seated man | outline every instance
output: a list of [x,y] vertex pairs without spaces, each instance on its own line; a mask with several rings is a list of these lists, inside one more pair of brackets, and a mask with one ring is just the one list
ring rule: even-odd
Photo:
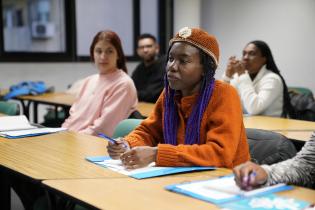
[[245,190],[249,190],[263,185],[271,185],[279,183],[284,183],[297,185],[315,188],[315,133],[313,133],[311,139],[306,143],[302,149],[294,158],[274,164],[269,166],[265,165],[260,166],[251,162],[247,162],[238,166],[233,169],[235,176],[235,180],[238,186]]
[[159,46],[154,36],[150,34],[143,34],[138,38],[138,42],[137,55],[141,58],[142,62],[137,66],[132,75],[132,78],[135,84],[137,91],[138,96],[138,100],[141,101],[155,103],[163,89],[164,85],[163,84],[164,71],[165,63],[165,56],[160,57],[158,56],[159,52]]

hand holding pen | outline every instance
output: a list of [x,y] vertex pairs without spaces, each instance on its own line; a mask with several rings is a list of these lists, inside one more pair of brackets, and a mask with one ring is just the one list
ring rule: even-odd
[[249,161],[236,167],[233,170],[235,177],[236,184],[242,189],[245,190],[251,190],[265,184],[268,178],[268,175],[264,169],[260,166],[252,162]]
[[121,155],[122,154],[127,151],[130,150],[130,147],[127,141],[122,138],[120,138],[114,139],[107,136],[105,134],[99,133],[99,135],[98,136],[105,139],[109,141],[109,143],[107,146],[107,151],[109,155],[112,159],[119,159]]

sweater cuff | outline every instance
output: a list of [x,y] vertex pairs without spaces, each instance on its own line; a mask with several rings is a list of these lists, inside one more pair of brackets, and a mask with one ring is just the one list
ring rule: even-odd
[[268,177],[266,183],[265,183],[261,186],[270,186],[271,184],[271,179],[270,175],[271,171],[271,167],[268,165],[261,165],[261,167],[265,170],[268,175]]
[[176,148],[175,146],[167,144],[159,144],[158,147],[158,149],[156,163],[159,166],[174,166],[178,165],[179,161]]
[[128,136],[124,138],[128,143],[131,149],[132,148],[138,146],[147,146],[143,141],[139,141],[137,138],[129,137]]

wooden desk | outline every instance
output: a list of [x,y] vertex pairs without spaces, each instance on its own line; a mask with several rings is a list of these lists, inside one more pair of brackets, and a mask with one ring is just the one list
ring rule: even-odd
[[304,141],[305,142],[309,140],[313,132],[314,131],[276,131],[276,132],[281,134],[292,140]]
[[314,131],[315,129],[315,122],[299,120],[288,119],[282,118],[263,116],[251,116],[247,117],[244,117],[244,124],[246,128],[255,128],[267,130],[278,131]]
[[303,141],[307,141],[309,140],[311,135],[315,129],[315,122],[309,121],[297,120],[281,118],[264,116],[250,116],[248,117],[244,117],[244,124],[246,128],[255,128],[259,129],[268,130],[280,133],[287,137],[288,138],[294,140]]
[[57,190],[62,195],[66,195],[70,196],[81,204],[100,209],[114,210],[129,209],[145,210],[148,209],[153,210],[170,209],[174,210],[179,209],[192,209],[196,210],[207,209],[218,209],[215,205],[195,199],[184,196],[164,190],[165,185],[189,181],[207,179],[217,177],[219,172],[222,176],[227,174],[226,168],[224,171],[213,171],[190,173],[186,174],[187,176],[180,175],[161,177],[149,179],[138,180],[131,178],[123,179],[119,178],[111,179],[89,179],[85,180],[81,179],[65,180],[47,180],[43,181],[44,186],[53,191]]
[[63,132],[35,137],[25,138],[11,140],[0,137],[0,143],[1,147],[0,152],[0,167],[14,171],[36,180],[51,179],[76,178],[93,178],[116,177],[125,177],[125,176],[111,171],[96,165],[85,160],[85,157],[92,156],[107,155],[106,147],[108,142],[100,138],[66,131],[67,132]]
[[[213,204],[175,193],[166,190],[163,188],[167,185],[178,183],[213,178],[217,176],[211,176],[211,172],[208,172],[208,176],[203,175],[192,177],[176,177],[170,176],[144,180],[126,179],[91,179],[85,180],[81,179],[73,180],[47,180],[42,183],[49,189],[71,197],[76,201],[88,207],[93,207],[97,209],[118,210],[124,209],[139,210],[144,210],[148,209],[153,210],[159,210],[163,209],[168,210],[173,209],[171,210],[191,209],[195,210],[214,209],[220,209]],[[296,198],[314,203],[315,191],[304,188],[297,187],[291,191],[281,192],[277,194],[295,198]]]
[[[55,106],[55,110],[57,110],[58,107],[62,107],[66,112],[66,115],[69,115],[68,111],[75,100],[75,96],[71,94],[68,94],[64,92],[58,92],[54,93],[46,93],[39,95],[34,95],[36,96],[31,95],[19,96],[15,98],[20,101],[22,105],[23,110],[23,114],[27,116],[29,119],[30,113],[30,106],[33,102],[33,115],[34,123],[38,123],[38,105],[40,104],[51,105]],[[139,102],[137,108],[140,113],[144,116],[149,116],[152,111],[154,108],[155,104],[151,103],[141,102]],[[55,111],[56,115],[56,119],[57,117],[57,111],[56,111]]]
[[67,117],[70,106],[74,103],[75,99],[75,95],[69,94],[62,92],[58,92],[54,93],[46,93],[39,95],[31,95],[19,96],[15,98],[21,101],[23,112],[29,119],[30,111],[30,106],[33,102],[33,117],[34,123],[38,123],[38,105],[40,104],[51,105],[55,107],[56,119],[57,117],[57,111],[58,107],[62,107],[65,111]]
[[137,108],[137,109],[143,116],[148,117],[152,112],[155,106],[155,104],[154,103],[140,102],[139,101]]
[[48,179],[63,179],[86,178],[102,178],[117,177],[126,178],[126,176],[96,165],[85,160],[85,157],[90,156],[99,156],[107,154],[106,148],[107,142],[100,138],[71,132],[62,132],[53,134],[34,137],[10,140],[11,139],[0,138],[0,172],[5,178],[0,180],[0,203],[1,209],[10,209],[10,186],[6,180],[11,174],[17,174],[34,183],[40,183],[40,181]]

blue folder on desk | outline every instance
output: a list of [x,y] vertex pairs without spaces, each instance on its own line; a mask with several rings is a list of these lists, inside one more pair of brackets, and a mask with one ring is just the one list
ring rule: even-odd
[[198,171],[211,170],[215,170],[215,167],[200,167],[196,166],[192,167],[160,167],[150,166],[143,168],[133,170],[129,171],[124,169],[122,165],[116,167],[115,165],[107,164],[106,161],[115,161],[120,162],[117,160],[113,160],[108,156],[99,156],[97,157],[87,157],[86,159],[91,162],[96,164],[113,170],[137,179],[142,179],[167,175],[181,173]]
[[239,188],[236,184],[233,175],[226,176],[213,179],[203,180],[177,184],[169,185],[164,188],[168,190],[195,198],[216,204],[221,204],[229,202],[236,201],[248,198],[255,196],[260,196],[269,194],[281,191],[289,190],[294,187],[287,185],[283,184],[279,184],[266,187],[259,188],[249,191],[244,191]]

